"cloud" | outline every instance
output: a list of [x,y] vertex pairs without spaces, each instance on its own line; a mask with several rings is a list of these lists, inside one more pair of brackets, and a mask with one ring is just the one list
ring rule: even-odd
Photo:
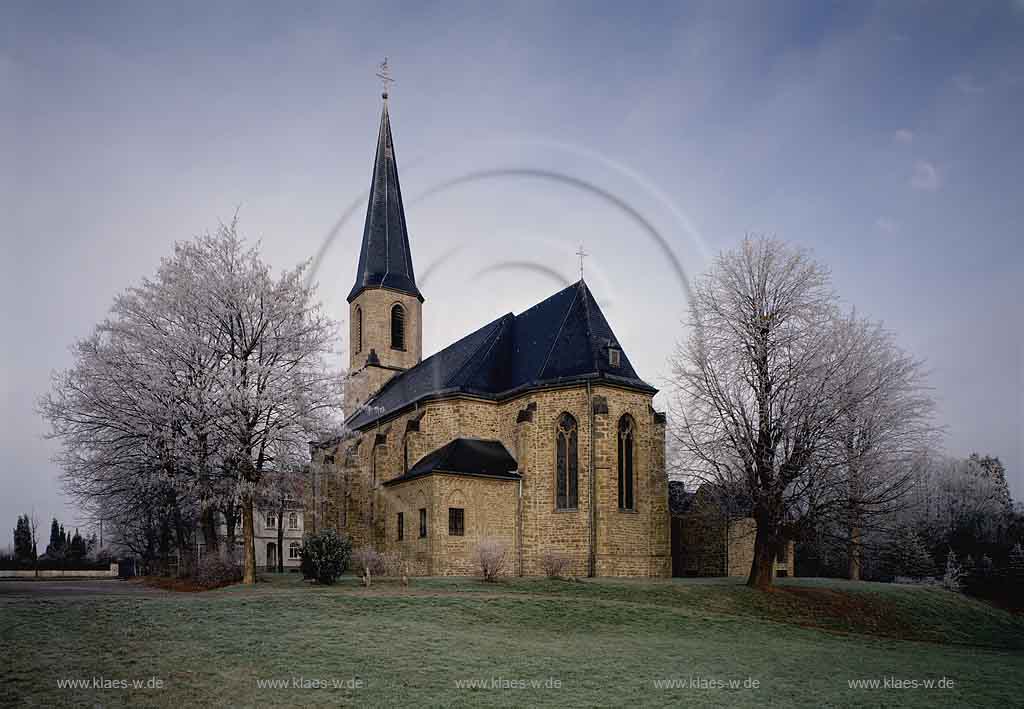
[[915,137],[913,131],[905,129],[900,129],[895,132],[894,137],[897,142],[903,144],[908,144],[912,143]]
[[910,184],[914,189],[926,191],[934,191],[938,189],[940,185],[940,175],[935,165],[928,161],[922,160],[916,162]]
[[895,233],[898,229],[898,223],[887,217],[879,217],[875,222],[875,228],[880,231],[889,234]]
[[973,76],[969,73],[961,73],[952,77],[952,80],[957,89],[964,93],[971,94],[976,94],[984,91],[984,87],[976,82]]

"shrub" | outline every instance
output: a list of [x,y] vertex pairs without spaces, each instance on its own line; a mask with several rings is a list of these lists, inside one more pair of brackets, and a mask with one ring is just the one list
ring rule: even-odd
[[352,553],[352,560],[357,571],[363,575],[367,575],[371,577],[377,577],[385,575],[386,571],[386,565],[382,554],[378,553],[372,546],[363,546]]
[[305,579],[311,579],[322,584],[332,584],[347,568],[351,554],[351,542],[348,537],[328,529],[321,532],[307,534],[303,541],[303,545],[300,551],[300,569]]
[[959,592],[963,591],[964,581],[964,573],[958,561],[955,553],[950,548],[947,558],[946,566],[942,582],[943,587],[950,591]]
[[556,551],[545,551],[542,556],[541,563],[544,572],[548,578],[553,579],[565,578],[566,574],[571,562],[570,558],[566,554]]
[[243,577],[243,568],[229,557],[216,554],[209,554],[200,560],[193,575],[193,579],[197,585],[209,588],[215,588],[241,582]]
[[482,574],[483,580],[489,582],[493,582],[503,569],[506,558],[506,548],[504,544],[494,539],[484,539],[479,544],[477,550],[477,558]]

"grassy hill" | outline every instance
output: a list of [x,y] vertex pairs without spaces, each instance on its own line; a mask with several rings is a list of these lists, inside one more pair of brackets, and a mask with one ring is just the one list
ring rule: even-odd
[[[388,581],[363,590],[351,577],[334,587],[310,587],[291,574],[251,588],[235,587],[207,593],[48,597],[28,594],[0,596],[0,629],[10,662],[0,668],[0,703],[105,706],[267,705],[564,706],[865,706],[1012,706],[1018,703],[1024,669],[1024,621],[999,610],[938,589],[794,579],[765,595],[732,580],[610,581],[509,580],[495,585],[468,579],[414,579],[409,590]],[[60,689],[57,679],[91,677],[163,679],[164,689]],[[917,682],[918,688],[853,689],[850,682],[886,681]],[[289,687],[260,687],[275,680]]]

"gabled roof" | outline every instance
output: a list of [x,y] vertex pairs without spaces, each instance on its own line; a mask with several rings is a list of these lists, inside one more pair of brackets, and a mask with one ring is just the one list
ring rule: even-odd
[[416,285],[389,118],[388,104],[385,96],[381,119],[371,187],[355,283],[347,298],[350,303],[366,288],[383,287],[413,295],[423,302],[423,297]]
[[390,485],[421,477],[435,472],[480,477],[515,480],[521,477],[517,470],[518,466],[517,462],[500,441],[471,438],[458,438],[430,453],[419,461],[406,473],[385,483]]
[[[616,383],[653,394],[657,391],[638,377],[585,282],[581,280],[516,316],[510,313],[488,324],[393,378],[360,409],[350,416],[347,423],[350,428],[361,429],[423,399],[461,393],[499,399],[533,387],[595,380]],[[608,353],[610,345],[620,350],[619,367],[610,366]]]

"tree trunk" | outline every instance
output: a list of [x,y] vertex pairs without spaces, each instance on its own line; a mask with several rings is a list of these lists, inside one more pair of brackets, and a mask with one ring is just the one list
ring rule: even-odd
[[278,551],[276,563],[278,573],[283,573],[284,569],[283,558],[284,560],[284,514],[285,508],[282,501],[278,511],[278,520],[277,541]]
[[203,532],[206,549],[207,554],[218,554],[220,550],[220,543],[218,526],[217,521],[217,512],[212,506],[205,509],[202,516]]
[[773,579],[773,566],[776,550],[776,544],[774,538],[764,529],[764,525],[759,519],[754,542],[754,554],[750,572],[746,585],[763,590],[768,590],[772,587]]
[[226,529],[226,542],[228,549],[228,554],[235,555],[236,539],[236,532],[238,520],[238,507],[232,507],[227,510],[230,514],[225,513]]
[[859,581],[861,577],[861,548],[860,544],[861,534],[861,530],[857,525],[850,528],[850,537],[848,547],[848,579],[855,581]]
[[256,584],[256,566],[254,540],[253,500],[251,495],[245,494],[242,498],[243,541],[244,549],[244,561],[243,584]]

